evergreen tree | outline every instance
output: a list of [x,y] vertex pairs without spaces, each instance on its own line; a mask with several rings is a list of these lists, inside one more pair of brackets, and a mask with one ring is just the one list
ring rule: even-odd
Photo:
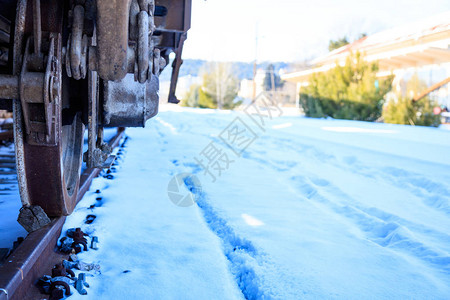
[[413,102],[411,98],[427,88],[427,86],[425,82],[419,79],[418,73],[415,73],[408,82],[406,88],[406,94],[402,96],[399,92],[395,98],[387,103],[386,104],[383,109],[383,118],[386,123],[414,125],[429,126],[439,126],[440,122],[440,115],[434,115],[433,108],[438,105],[427,96],[418,101]]
[[192,107],[199,107],[199,95],[201,87],[201,86],[197,84],[192,84],[194,85],[191,85],[189,90],[186,94],[181,102],[182,107],[183,106]]
[[346,36],[335,41],[330,39],[328,49],[330,51],[332,51],[341,47],[345,45],[349,44],[349,41],[348,41]]
[[367,63],[359,53],[349,55],[344,66],[338,66],[326,72],[313,74],[310,79],[309,84],[305,89],[300,96],[300,104],[303,108],[307,116],[316,117],[325,117],[329,116],[334,118],[371,121],[377,120],[381,115],[384,95],[391,89],[392,77],[385,79],[378,79],[376,76],[378,69],[377,63]]
[[198,107],[203,108],[210,108],[214,109],[218,108],[216,99],[213,97],[208,93],[204,91],[203,87],[202,86],[199,90],[199,94]]

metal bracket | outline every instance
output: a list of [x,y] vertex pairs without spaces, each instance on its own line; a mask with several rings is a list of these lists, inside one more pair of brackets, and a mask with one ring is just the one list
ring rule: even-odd
[[103,142],[103,128],[98,127],[98,94],[98,76],[96,71],[89,71],[88,78],[88,100],[89,104],[88,107],[88,150],[83,154],[83,159],[86,163],[88,168],[109,168],[115,160],[115,156],[111,155],[112,148]]
[[51,221],[46,214],[43,209],[39,206],[35,205],[36,206],[31,206],[27,207],[25,206],[20,209],[20,213],[17,220],[19,224],[23,226],[23,228],[27,230],[28,233],[35,231],[49,224]]
[[178,78],[180,68],[183,62],[181,55],[183,48],[184,43],[187,38],[187,34],[186,32],[182,34],[181,34],[176,50],[176,54],[175,59],[172,64],[172,70],[170,87],[168,101],[170,103],[178,104],[180,102],[175,95]]
[[[55,145],[57,140],[56,121],[58,117],[55,113],[60,101],[59,97],[60,93],[59,60],[54,54],[56,48],[60,47],[60,35],[55,33],[48,33],[49,46],[46,62],[42,54],[31,53],[31,45],[32,37],[29,37],[26,43],[22,67],[18,82],[19,88],[19,95],[21,101],[28,144],[41,145]],[[39,71],[45,67],[45,72]]]
[[85,10],[83,6],[78,4],[73,7],[72,12],[72,30],[67,41],[67,45],[64,51],[64,60],[66,67],[66,72],[68,76],[73,78],[76,80],[84,79],[86,77],[87,65],[88,37],[83,33],[85,13]]

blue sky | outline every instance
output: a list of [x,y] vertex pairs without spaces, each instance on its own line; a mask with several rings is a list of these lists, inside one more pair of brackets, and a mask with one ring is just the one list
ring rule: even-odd
[[[232,61],[252,61],[257,57],[258,61],[300,61],[316,57],[327,52],[328,41],[347,35],[352,41],[361,33],[371,34],[416,20],[424,18],[450,10],[450,0],[389,0],[369,1],[343,0],[339,1],[325,0],[306,1],[302,0],[279,0],[275,1],[263,0],[193,0],[192,25],[185,45],[183,57],[211,60]],[[255,36],[259,36],[256,48]]]

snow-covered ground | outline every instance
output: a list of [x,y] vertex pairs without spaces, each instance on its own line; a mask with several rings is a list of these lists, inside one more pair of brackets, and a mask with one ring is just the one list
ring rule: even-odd
[[6,146],[0,146],[0,248],[13,248],[13,243],[19,236],[24,237],[28,234],[16,221],[21,205],[17,181],[17,177],[15,169],[14,149],[13,144]]
[[[147,123],[146,129],[127,129],[128,140],[111,179],[101,177],[95,180],[92,187],[65,224],[65,229],[81,226],[84,231],[99,237],[99,251],[91,250],[78,255],[83,261],[101,263],[102,273],[86,279],[90,284],[88,297],[74,293],[73,299],[401,299],[449,299],[450,292],[450,131],[428,128],[346,121],[285,117],[269,119],[261,126],[242,113],[162,107],[163,112]],[[196,204],[186,207],[175,205],[168,197],[168,183],[179,173],[193,173],[201,183],[201,191],[195,180],[185,179],[186,188],[196,193]],[[91,225],[84,224],[85,216],[93,213],[98,217]],[[217,160],[206,169],[199,167],[199,162],[205,166],[214,156]]]

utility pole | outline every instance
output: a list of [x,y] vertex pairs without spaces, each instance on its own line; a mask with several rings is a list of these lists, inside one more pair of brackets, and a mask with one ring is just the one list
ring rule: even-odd
[[256,83],[255,78],[256,80],[257,66],[257,57],[258,39],[258,23],[256,23],[255,34],[255,56],[253,68],[253,86],[252,101],[255,101],[256,97]]
[[275,84],[275,77],[274,73],[275,71],[275,67],[273,67],[270,71],[271,78],[272,94],[272,102],[274,98],[275,100],[276,101],[277,101],[276,97]]
[[221,67],[219,63],[217,62],[215,62],[215,71],[216,79],[215,77],[216,85],[216,96],[218,109],[222,109],[222,84],[221,82],[223,79],[221,75],[221,70],[218,69]]

